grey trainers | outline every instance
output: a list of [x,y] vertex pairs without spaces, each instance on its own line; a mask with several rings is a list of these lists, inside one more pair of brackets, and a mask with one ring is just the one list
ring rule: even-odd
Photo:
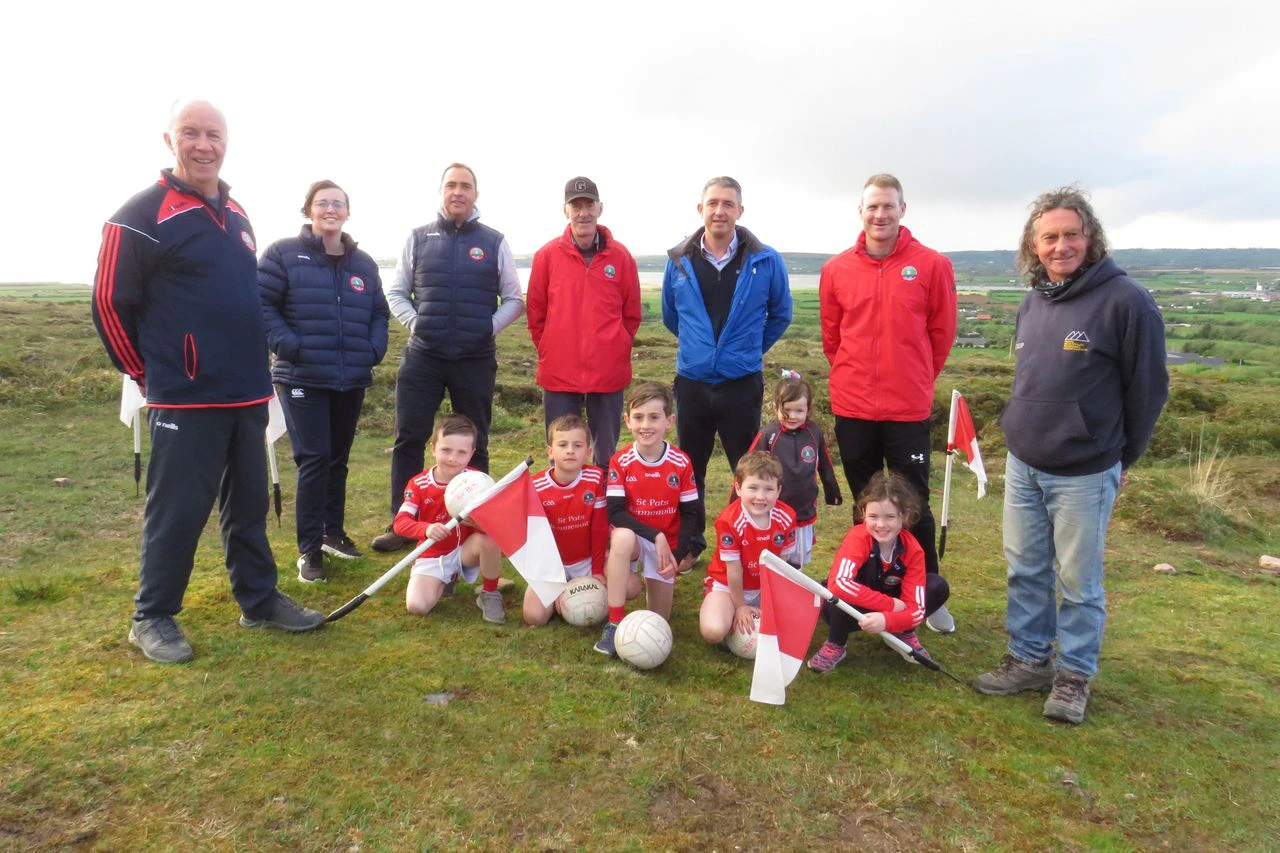
[[1029,690],[1046,690],[1053,686],[1055,669],[1052,659],[1039,664],[1034,664],[1022,661],[1007,652],[996,669],[978,676],[971,683],[977,691],[989,695],[1010,695]]
[[295,633],[314,630],[323,626],[326,618],[324,614],[300,605],[284,594],[276,591],[269,613],[261,619],[253,619],[243,613],[238,622],[242,627],[251,628],[269,627]]
[[139,647],[148,660],[160,663],[183,663],[194,659],[193,651],[173,617],[163,616],[133,621],[128,636],[128,641]]
[[951,633],[956,630],[956,626],[954,618],[944,604],[926,618],[926,623],[927,627],[936,632],[943,633]]
[[1058,670],[1054,678],[1050,695],[1044,705],[1043,715],[1047,718],[1080,725],[1083,721],[1090,692],[1089,679],[1084,675],[1064,670]]
[[489,623],[501,624],[505,623],[505,613],[501,593],[496,591],[482,591],[477,595],[476,602],[477,607],[481,609],[483,619]]
[[373,550],[385,553],[401,550],[413,544],[413,540],[409,538],[401,536],[388,527],[385,532],[374,538],[371,543]]
[[365,556],[345,532],[338,535],[324,535],[322,541],[322,551],[340,559],[355,559]]
[[301,554],[296,563],[299,570],[298,579],[303,583],[324,582],[329,579],[324,564],[322,551],[316,550]]
[[616,657],[615,635],[618,625],[613,623],[606,623],[603,629],[601,637],[593,646],[593,650],[605,655],[612,657]]

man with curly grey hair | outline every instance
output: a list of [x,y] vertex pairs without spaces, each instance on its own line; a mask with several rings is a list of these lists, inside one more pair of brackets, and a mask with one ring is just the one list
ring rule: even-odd
[[993,695],[1052,689],[1043,709],[1047,718],[1078,724],[1084,719],[1092,678],[1096,675],[1106,611],[1102,577],[1105,535],[1114,501],[1128,470],[1144,451],[1168,394],[1163,318],[1150,294],[1122,271],[1108,254],[1106,235],[1084,194],[1074,187],[1065,187],[1037,197],[1023,232],[1017,263],[1032,287],[1019,308],[1015,348],[1017,360],[1011,398],[1000,420],[1008,447],[1003,525],[1008,572],[1008,650],[997,668],[974,679],[975,689]]

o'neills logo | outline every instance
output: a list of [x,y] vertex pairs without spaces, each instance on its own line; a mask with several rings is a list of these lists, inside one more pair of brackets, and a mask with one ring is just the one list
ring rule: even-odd
[[469,257],[475,261],[482,261],[485,257],[485,253],[483,249],[479,247],[474,247],[469,250]]
[[914,281],[918,275],[917,269],[913,266],[908,265],[902,269],[901,276],[904,281]]
[[350,278],[350,286],[352,290],[359,293],[363,293],[366,288],[365,282],[361,277],[352,275]]
[[253,237],[246,231],[241,231],[240,234],[242,241],[249,251],[256,252],[256,246]]

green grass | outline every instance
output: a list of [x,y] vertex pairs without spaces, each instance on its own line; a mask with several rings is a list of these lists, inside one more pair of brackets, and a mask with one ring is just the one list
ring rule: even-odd
[[[344,620],[312,636],[288,637],[237,628],[214,523],[202,539],[182,621],[198,657],[181,668],[150,665],[126,642],[143,501],[134,497],[129,433],[115,419],[119,383],[91,330],[86,305],[0,303],[0,648],[0,849],[603,849],[1126,850],[1151,848],[1265,850],[1280,847],[1273,800],[1280,778],[1279,578],[1257,567],[1257,554],[1280,552],[1280,467],[1267,413],[1274,391],[1224,368],[1218,376],[1182,369],[1153,451],[1119,499],[1109,541],[1107,638],[1087,724],[1069,728],[1044,721],[1038,696],[987,698],[903,662],[872,638],[855,638],[849,660],[827,678],[801,673],[781,709],[749,703],[750,666],[697,640],[697,577],[678,583],[673,620],[676,648],[665,666],[645,675],[591,652],[594,632],[557,625],[536,631],[518,627],[518,595],[508,595],[509,624],[487,626],[464,591],[424,619],[404,613],[402,578]],[[975,502],[971,475],[958,468],[944,571],[953,585],[959,632],[922,638],[951,671],[969,677],[995,664],[1002,652],[1005,585],[999,527],[1003,436],[995,422],[1012,380],[1012,361],[1001,351],[955,354],[938,385],[935,484],[940,490],[946,397],[959,386],[973,409],[992,482],[990,499]],[[394,366],[379,368],[352,456],[348,528],[363,544],[385,525]],[[493,468],[501,470],[542,447],[532,351],[521,328],[502,335]],[[286,519],[270,530],[286,593],[328,611],[360,591],[394,561],[374,556],[335,566],[330,584],[306,587],[294,579],[291,525],[293,474],[281,442]],[[770,382],[782,366],[798,369],[819,387],[821,419],[830,430],[814,293],[797,298],[797,322],[766,361]],[[1194,439],[1217,445],[1230,490],[1211,514],[1191,502],[1188,463]],[[650,292],[635,365],[637,378],[670,380],[675,349]],[[846,508],[822,510],[814,575],[822,575],[848,518]],[[710,495],[726,494],[728,472],[713,458]],[[441,690],[457,696],[442,708],[423,700]],[[1156,562],[1174,563],[1174,576],[1151,572]]]

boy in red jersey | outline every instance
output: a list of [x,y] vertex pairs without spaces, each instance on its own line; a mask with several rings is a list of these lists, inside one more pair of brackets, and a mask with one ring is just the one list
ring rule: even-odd
[[796,550],[796,512],[778,499],[784,468],[777,457],[765,451],[752,451],[741,457],[735,469],[734,487],[737,495],[715,521],[716,545],[704,584],[704,597],[700,612],[700,629],[703,639],[710,644],[722,643],[732,629],[744,634],[754,631],[754,622],[760,616],[760,553],[766,549],[786,559]]
[[615,657],[614,634],[623,616],[632,564],[644,574],[647,607],[667,620],[670,615],[674,582],[680,561],[697,556],[705,519],[702,501],[699,497],[689,456],[665,441],[664,435],[674,426],[674,398],[668,387],[650,381],[635,386],[627,397],[626,422],[635,439],[631,445],[616,453],[610,461],[606,494],[609,521],[612,527],[606,570],[609,616],[595,651]]
[[[548,428],[548,455],[552,463],[550,467],[533,478],[533,484],[539,495],[569,580],[595,574],[604,583],[605,558],[609,537],[609,530],[604,490],[604,470],[586,463],[591,457],[592,448],[587,425],[580,416],[571,414],[555,418]],[[524,623],[532,627],[546,625],[557,605],[545,607],[531,587],[526,590],[523,607]],[[640,590],[636,581],[633,596]]]
[[463,523],[452,529],[445,527],[450,517],[445,505],[444,495],[447,484],[468,467],[476,446],[477,430],[472,421],[463,415],[449,414],[437,422],[429,445],[436,464],[408,481],[402,504],[393,522],[393,530],[401,536],[414,539],[419,544],[426,540],[434,542],[414,563],[406,593],[406,607],[411,614],[427,615],[442,597],[451,594],[458,574],[468,583],[474,583],[478,574],[483,577],[482,590],[475,599],[485,621],[501,624],[506,619],[498,584],[501,564],[501,553],[491,538],[476,528]]

